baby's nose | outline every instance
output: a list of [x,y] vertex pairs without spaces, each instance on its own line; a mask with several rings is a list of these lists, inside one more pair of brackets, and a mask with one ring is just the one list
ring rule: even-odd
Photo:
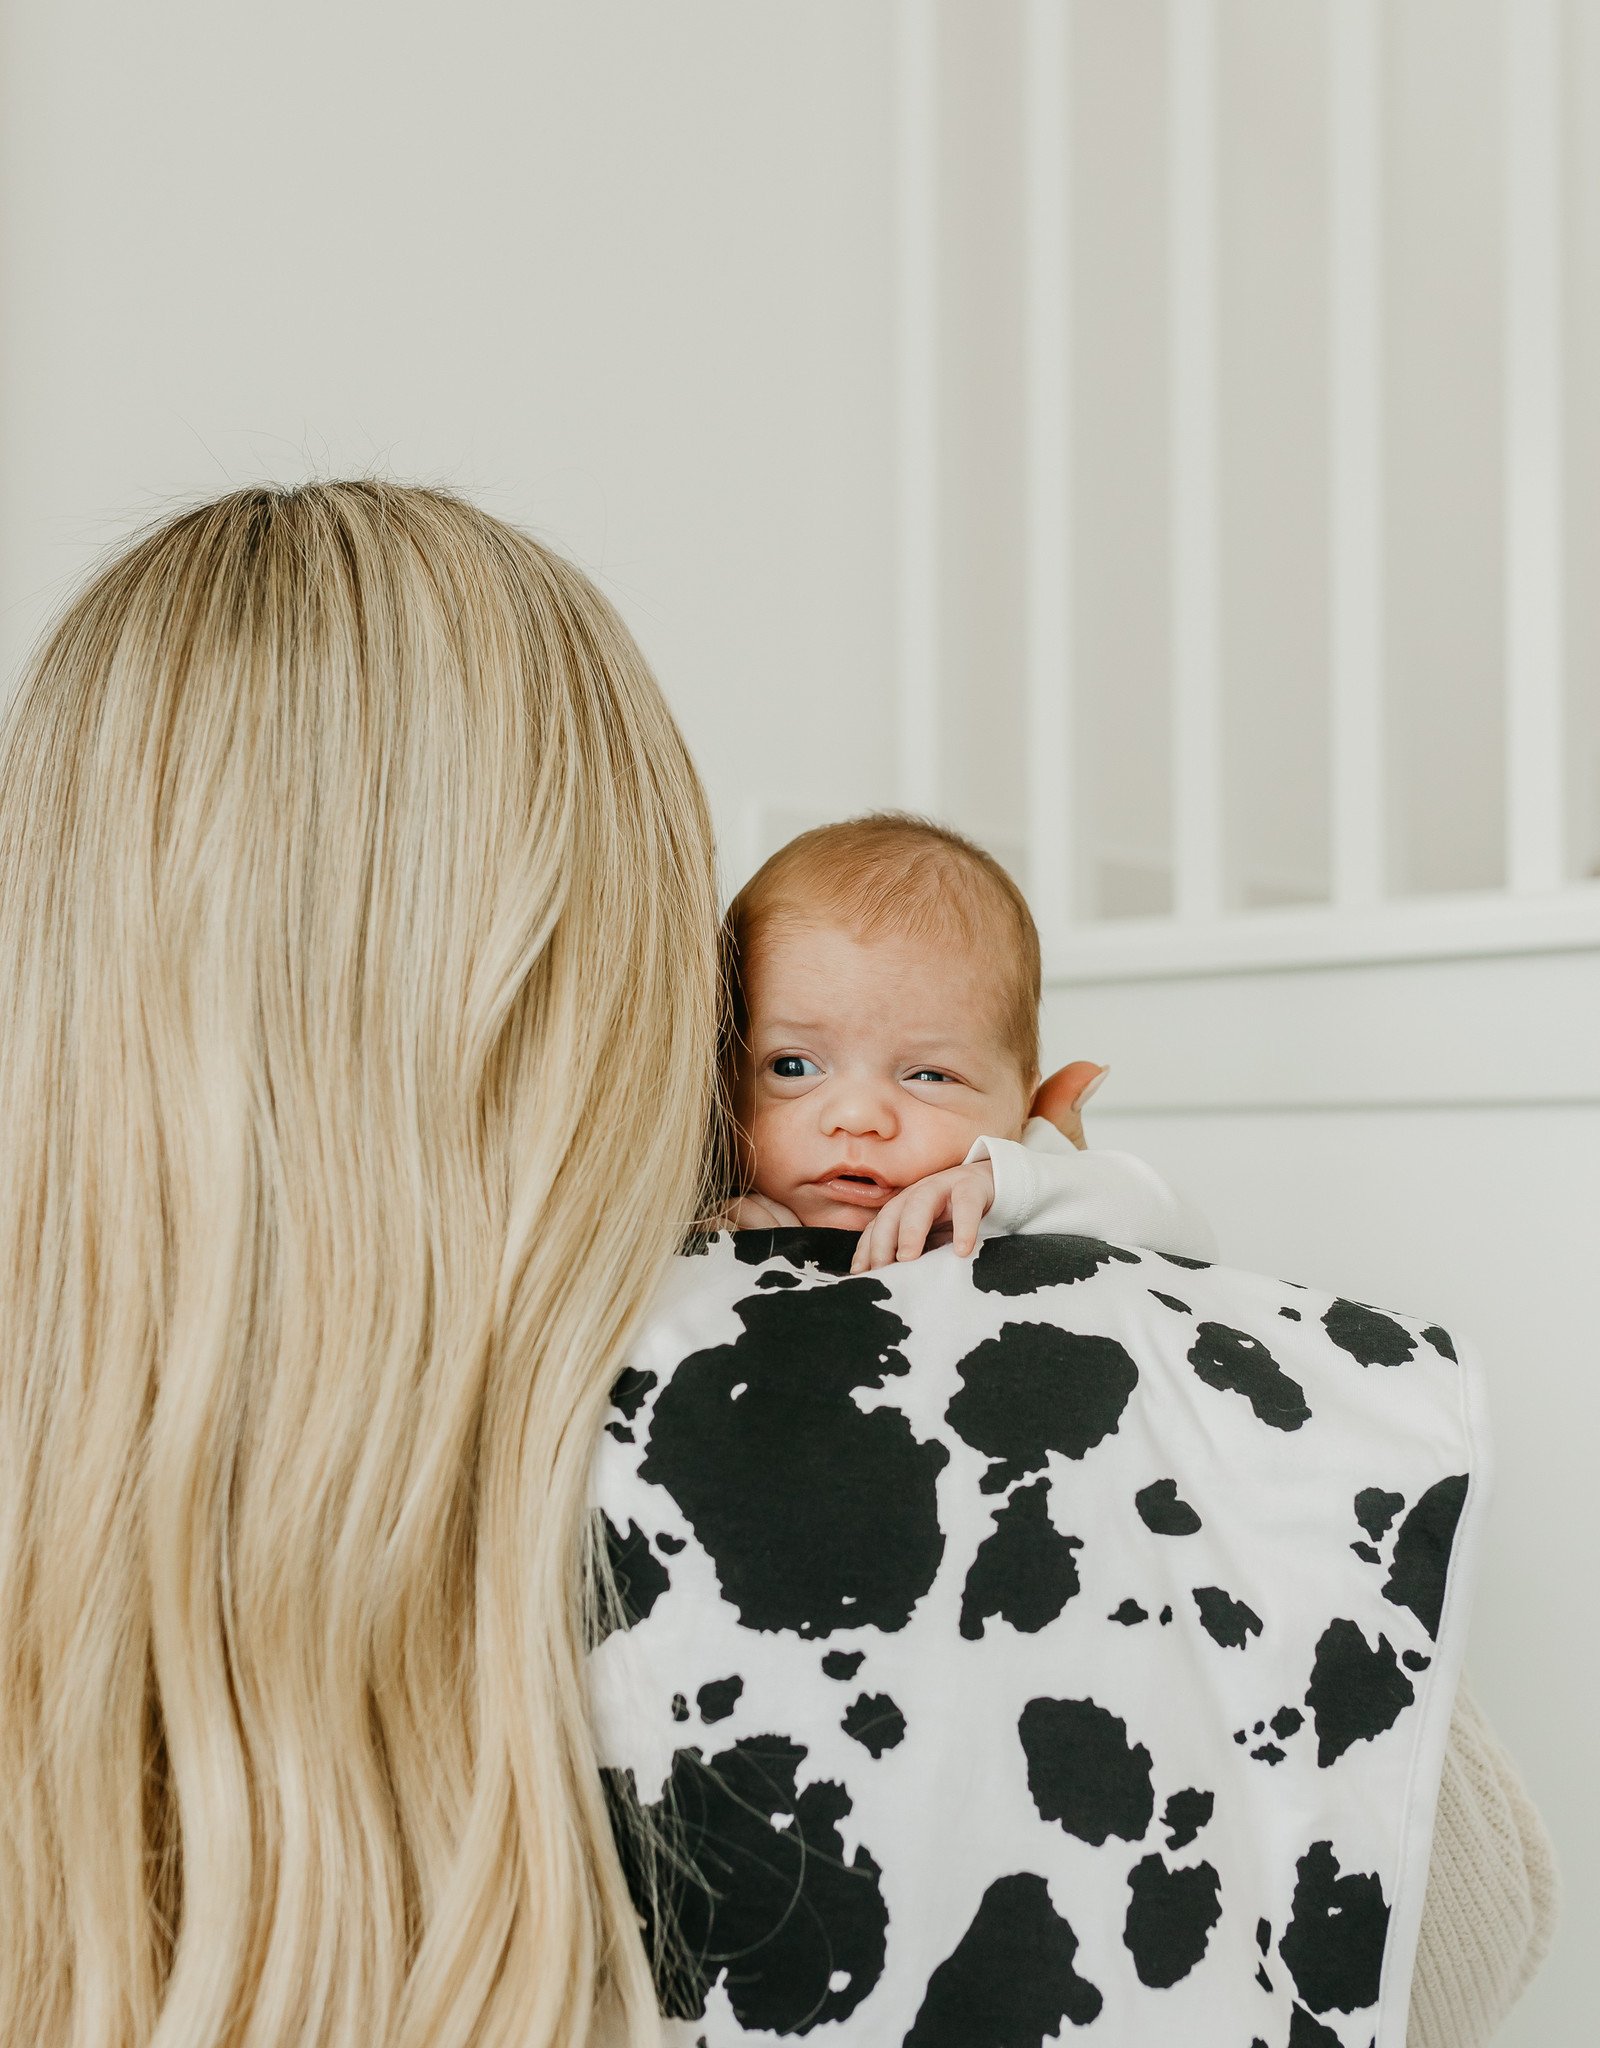
[[894,1137],[898,1131],[898,1118],[891,1090],[866,1082],[842,1082],[831,1091],[823,1110],[823,1130],[831,1135]]

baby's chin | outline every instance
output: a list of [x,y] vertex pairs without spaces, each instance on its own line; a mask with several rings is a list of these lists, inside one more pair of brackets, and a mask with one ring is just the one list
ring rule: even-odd
[[859,1233],[869,1225],[876,1212],[853,1205],[825,1200],[810,1202],[791,1200],[788,1205],[803,1227],[837,1229]]

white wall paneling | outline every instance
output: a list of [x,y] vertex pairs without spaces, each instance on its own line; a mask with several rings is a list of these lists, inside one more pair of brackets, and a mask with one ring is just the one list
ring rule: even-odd
[[1506,622],[1507,876],[1513,890],[1533,893],[1556,889],[1567,874],[1563,561],[1562,124],[1560,0],[1517,0],[1506,8],[1506,349],[1507,395]]
[[1218,476],[1216,136],[1216,0],[1175,0],[1169,11],[1169,118],[1170,469],[1172,556],[1172,696],[1174,911],[1179,924],[1213,920],[1225,903],[1225,855],[1221,806],[1221,734],[1222,700]]
[[1332,896],[1342,910],[1371,908],[1385,892],[1386,813],[1383,789],[1383,689],[1384,685],[1382,387],[1381,30],[1378,0],[1341,0],[1327,9],[1329,96],[1329,317],[1330,607]]
[[[1374,0],[1322,0],[1327,143],[1325,226],[1295,260],[1321,263],[1326,283],[1327,735],[1321,754],[1332,833],[1328,900],[1285,871],[1246,874],[1224,804],[1223,757],[1241,744],[1257,789],[1280,771],[1240,730],[1241,678],[1230,673],[1223,565],[1248,560],[1258,537],[1229,523],[1221,368],[1228,333],[1220,243],[1219,122],[1255,121],[1264,131],[1257,158],[1270,164],[1271,82],[1238,106],[1249,13],[1235,0],[1166,0],[1165,285],[1171,690],[1164,733],[1138,735],[1171,751],[1171,914],[1097,918],[1082,879],[1108,857],[1127,858],[1122,836],[1085,843],[1083,793],[1069,773],[1066,799],[1049,795],[1064,746],[1076,762],[1074,701],[1117,680],[1072,673],[1074,417],[1118,400],[1111,389],[1085,386],[1070,353],[1072,251],[1059,214],[1072,183],[1063,48],[1092,10],[1026,0],[1027,54],[1018,91],[1029,147],[1026,191],[1030,422],[1021,488],[1028,522],[1030,887],[1039,902],[1050,973],[1063,981],[1329,960],[1502,951],[1600,941],[1600,893],[1569,852],[1563,500],[1564,225],[1571,172],[1563,141],[1565,0],[1471,0],[1477,27],[1430,72],[1416,62],[1415,37],[1447,33],[1447,10],[1401,19]],[[1418,667],[1416,632],[1399,669],[1390,664],[1391,526],[1386,441],[1391,371],[1386,278],[1408,297],[1408,337],[1454,257],[1448,245],[1395,253],[1386,203],[1390,152],[1412,171],[1426,157],[1426,210],[1406,216],[1404,232],[1438,229],[1450,150],[1486,148],[1479,112],[1486,94],[1503,109],[1503,221],[1461,219],[1467,282],[1439,305],[1457,315],[1492,251],[1504,319],[1505,455],[1463,467],[1474,488],[1503,477],[1504,502],[1477,506],[1478,531],[1503,530],[1505,845],[1482,790],[1499,786],[1498,762],[1466,781],[1452,817],[1448,797],[1468,719],[1454,716],[1452,675]],[[1434,553],[1413,497],[1406,500],[1405,617],[1459,608],[1464,539]],[[1387,830],[1398,814],[1413,835],[1448,817],[1455,844],[1435,858],[1392,860]],[[1452,865],[1506,875],[1506,888],[1441,888]],[[1403,102],[1389,91],[1395,37],[1404,32],[1409,66]],[[1314,898],[1292,909],[1256,908],[1286,885]],[[1480,410],[1466,431],[1498,438],[1502,421]],[[1440,431],[1471,382],[1456,383],[1430,432]],[[1442,324],[1432,344],[1446,362],[1461,336]],[[1468,76],[1493,49],[1504,61],[1494,76]],[[1415,578],[1436,559],[1439,584],[1421,589]],[[1410,784],[1399,784],[1394,749],[1404,745]],[[1225,28],[1233,55],[1226,75],[1218,57]],[[1431,125],[1430,90],[1449,117]],[[1406,805],[1426,776],[1428,803]]]
[[1070,248],[1068,236],[1068,13],[1058,0],[1026,0],[1022,87],[1025,131],[1025,378],[1029,429],[1025,449],[1026,534],[1027,882],[1045,950],[1054,951],[1079,910],[1077,777],[1074,771],[1070,499]]
[[898,294],[896,311],[897,393],[897,774],[899,802],[913,810],[937,811],[943,786],[939,632],[939,106],[939,14],[929,0],[895,0],[895,205]]

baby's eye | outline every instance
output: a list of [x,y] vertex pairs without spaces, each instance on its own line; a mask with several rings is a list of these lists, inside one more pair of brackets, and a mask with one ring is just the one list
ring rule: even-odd
[[943,1071],[930,1068],[923,1068],[912,1072],[907,1078],[914,1081],[924,1081],[945,1082],[951,1080],[951,1076]]
[[804,1078],[807,1070],[813,1073],[820,1073],[820,1067],[814,1062],[801,1055],[779,1055],[770,1062],[771,1071],[777,1078]]

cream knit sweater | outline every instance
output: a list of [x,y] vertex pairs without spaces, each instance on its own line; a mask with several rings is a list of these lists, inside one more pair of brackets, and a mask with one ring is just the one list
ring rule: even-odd
[[1550,1840],[1511,1760],[1491,1731],[1463,1681],[1458,1688],[1444,1762],[1408,2019],[1407,2048],[1483,2048],[1540,1965],[1549,1947],[1558,1912],[1558,1882]]

